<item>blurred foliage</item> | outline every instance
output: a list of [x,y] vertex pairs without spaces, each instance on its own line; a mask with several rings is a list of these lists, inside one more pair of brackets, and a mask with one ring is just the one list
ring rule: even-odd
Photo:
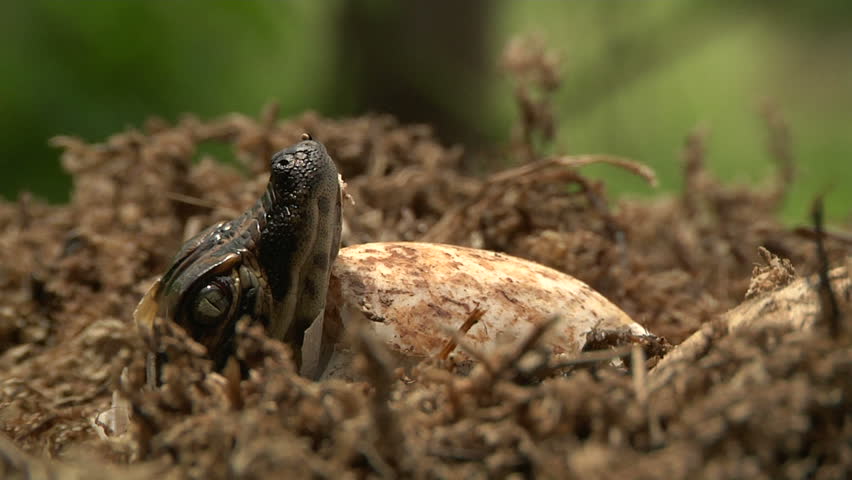
[[[826,191],[828,217],[843,221],[852,213],[852,58],[852,3],[841,1],[678,2],[674,0],[620,1],[394,1],[390,0],[313,2],[290,0],[243,2],[228,0],[138,2],[41,0],[28,2],[4,2],[0,8],[0,57],[8,68],[0,80],[3,114],[0,118],[0,195],[10,198],[27,189],[56,202],[67,199],[69,184],[46,140],[55,134],[71,134],[95,141],[155,114],[173,120],[186,111],[209,117],[232,111],[255,113],[270,99],[280,100],[285,117],[310,109],[333,116],[388,110],[405,121],[431,122],[443,139],[492,148],[479,155],[495,162],[512,162],[504,150],[494,151],[493,145],[506,145],[517,114],[510,83],[496,68],[502,46],[517,32],[539,32],[548,44],[564,53],[565,81],[556,98],[559,128],[554,151],[603,152],[632,157],[652,165],[659,172],[664,190],[680,188],[680,151],[686,134],[699,124],[709,128],[708,165],[726,180],[755,183],[766,181],[774,169],[766,144],[766,127],[758,113],[761,102],[770,98],[790,124],[798,175],[784,215],[791,222],[805,221],[808,206],[815,193]],[[614,191],[649,193],[646,187],[610,170],[592,170],[605,177]]]

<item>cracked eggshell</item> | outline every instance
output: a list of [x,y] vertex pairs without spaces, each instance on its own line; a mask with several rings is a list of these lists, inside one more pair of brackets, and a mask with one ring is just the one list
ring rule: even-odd
[[[465,336],[467,341],[482,352],[493,350],[498,344],[519,340],[537,324],[556,313],[562,318],[543,341],[557,355],[576,355],[584,347],[586,334],[593,329],[627,329],[638,335],[648,335],[647,331],[611,302],[580,280],[542,265],[501,253],[449,245],[425,243],[390,242],[355,245],[341,250],[333,267],[323,328],[326,338],[337,342],[346,328],[362,323],[400,358],[417,361],[434,355],[444,347],[454,331],[460,327],[477,306],[486,312]],[[337,376],[333,371],[348,361],[332,358],[331,365],[326,367],[324,377]],[[465,353],[456,348],[455,355],[460,361],[470,360]]]

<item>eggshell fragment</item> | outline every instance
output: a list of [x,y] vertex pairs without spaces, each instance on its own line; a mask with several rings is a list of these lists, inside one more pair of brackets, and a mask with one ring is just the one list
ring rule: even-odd
[[[362,324],[401,359],[415,362],[438,353],[476,308],[484,310],[484,316],[463,336],[469,344],[485,354],[502,343],[520,340],[536,325],[555,314],[562,318],[543,341],[555,355],[573,356],[581,351],[591,329],[626,330],[637,335],[648,335],[647,331],[620,309],[580,280],[542,265],[505,254],[456,246],[428,243],[387,242],[357,245],[341,249],[332,271],[323,329],[326,339],[342,339],[345,329]],[[325,368],[324,377],[350,376],[337,371],[346,368],[349,359],[333,358]],[[457,350],[455,354],[461,361],[470,360],[465,353]],[[346,350],[339,345],[336,354]]]

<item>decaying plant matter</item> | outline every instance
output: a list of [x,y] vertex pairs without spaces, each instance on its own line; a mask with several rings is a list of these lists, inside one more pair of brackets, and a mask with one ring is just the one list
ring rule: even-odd
[[[692,136],[687,145],[684,194],[651,201],[610,201],[601,182],[589,181],[572,165],[535,157],[517,170],[478,177],[462,173],[463,149],[442,147],[426,126],[402,126],[386,115],[333,120],[309,113],[279,122],[272,107],[259,119],[237,114],[209,121],[187,116],[173,125],[159,120],[92,145],[74,138],[58,138],[63,164],[75,181],[69,205],[50,205],[28,196],[0,204],[0,425],[0,472],[2,478],[152,478],[267,478],[275,476],[345,478],[490,478],[513,475],[541,478],[841,478],[852,473],[852,339],[850,332],[850,244],[842,234],[815,227],[797,231],[780,224],[774,214],[788,182],[785,168],[766,188],[723,186],[705,170],[701,135]],[[202,348],[178,329],[166,331],[161,339],[170,354],[162,390],[144,388],[144,346],[130,319],[134,306],[185,237],[250,206],[264,188],[268,153],[295,142],[305,130],[324,143],[343,174],[355,203],[345,209],[343,242],[439,239],[496,250],[542,263],[585,281],[643,326],[673,343],[624,346],[637,340],[623,333],[591,332],[585,353],[555,363],[541,341],[557,320],[542,322],[527,335],[487,352],[471,344],[464,332],[448,333],[445,344],[480,361],[465,375],[454,368],[449,354],[411,368],[402,368],[379,342],[356,326],[349,330],[355,366],[368,382],[314,381],[299,376],[288,348],[248,322],[237,323],[237,356],[249,371],[244,378],[230,365],[217,374]],[[832,336],[822,326],[819,273],[828,273],[842,328]],[[212,142],[232,146],[237,165],[222,165],[203,152]],[[126,412],[130,420],[123,434],[104,412]],[[477,321],[472,314],[455,319],[458,327]],[[692,335],[703,337],[699,348],[686,349]],[[816,254],[814,239],[822,241],[823,258]],[[812,314],[815,327],[800,328]]]
[[[656,368],[641,378],[640,359],[622,348],[585,354],[560,366],[549,363],[536,342],[510,343],[505,353],[472,351],[489,362],[464,377],[435,362],[412,370],[398,370],[370,343],[354,360],[383,379],[372,383],[312,382],[298,376],[285,346],[242,324],[239,356],[252,369],[248,378],[214,373],[202,350],[175,331],[170,336],[169,388],[146,392],[142,343],[130,322],[130,311],[189,230],[226,218],[251,203],[265,183],[262,173],[251,174],[204,159],[192,161],[205,141],[232,141],[250,173],[262,159],[253,150],[268,141],[276,148],[293,141],[306,129],[325,141],[346,177],[356,205],[346,209],[345,244],[361,243],[365,238],[422,239],[461,203],[475,202],[490,182],[458,173],[459,149],[443,149],[423,127],[399,127],[388,116],[332,121],[309,114],[268,128],[246,116],[233,116],[207,123],[188,117],[175,126],[122,134],[96,146],[65,138],[63,161],[75,177],[75,191],[69,206],[50,206],[28,197],[0,205],[3,300],[0,310],[3,377],[0,389],[4,432],[15,445],[3,444],[7,472],[53,468],[59,478],[71,474],[84,462],[135,463],[121,472],[142,477],[151,472],[182,478],[252,477],[286,470],[294,475],[496,475],[522,471],[553,477],[571,472],[599,479],[666,472],[673,476],[819,473],[827,477],[848,469],[850,358],[848,337],[786,329],[715,331],[699,354],[658,385]],[[586,192],[548,188],[547,177],[574,171],[559,166],[521,174],[492,189],[493,208],[463,222],[462,244],[481,237],[486,246],[548,264],[588,282],[650,330],[676,343],[744,299],[759,246],[790,261],[800,279],[818,271],[812,240],[773,221],[774,204],[760,191],[720,186],[700,169],[690,173],[706,178],[690,193],[698,212],[689,216],[684,198],[609,206],[605,216]],[[126,435],[102,440],[94,418],[113,407],[113,391],[126,401],[133,420]],[[824,236],[831,265],[845,267],[849,246],[840,239]],[[848,289],[836,288],[841,307],[848,311]],[[609,365],[614,357],[633,366],[634,373]],[[610,235],[613,220],[625,236],[620,243]],[[751,302],[775,294],[766,283]],[[519,218],[492,231],[497,218]],[[47,465],[43,458],[60,458],[63,463]],[[792,273],[770,255],[770,264]],[[769,276],[786,282],[787,272]],[[461,334],[457,348],[468,348]],[[601,338],[595,349],[611,345]],[[755,282],[768,274],[759,268]]]

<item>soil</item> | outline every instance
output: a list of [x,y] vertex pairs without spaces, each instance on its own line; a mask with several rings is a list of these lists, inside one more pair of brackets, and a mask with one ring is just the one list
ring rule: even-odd
[[[0,478],[151,478],[362,478],[385,477],[448,478],[844,478],[852,473],[852,346],[848,290],[838,296],[834,331],[820,323],[809,332],[786,328],[714,334],[698,357],[669,380],[649,390],[641,381],[667,349],[634,353],[630,370],[606,361],[586,362],[531,379],[523,355],[500,357],[496,371],[473,370],[468,376],[434,365],[403,372],[382,360],[381,346],[365,345],[360,361],[373,373],[365,383],[313,382],[297,376],[288,347],[269,338],[257,327],[240,329],[239,358],[251,368],[243,380],[231,370],[215,374],[198,345],[176,336],[166,389],[144,389],[145,346],[132,320],[133,309],[185,238],[205,226],[233,217],[254,202],[265,186],[270,153],[297,142],[304,131],[323,142],[341,170],[355,205],[346,204],[343,244],[396,240],[446,242],[505,252],[548,265],[587,282],[655,334],[674,346],[742,301],[824,269],[811,230],[791,230],[775,216],[790,180],[785,168],[764,186],[723,186],[704,170],[699,136],[690,137],[685,156],[685,194],[649,200],[609,200],[602,183],[591,181],[563,162],[539,159],[511,171],[484,176],[464,172],[465,150],[442,145],[425,125],[400,125],[389,115],[330,120],[311,113],[280,122],[271,108],[258,119],[236,114],[208,122],[189,116],[172,125],[153,118],[143,129],[126,131],[94,145],[67,136],[54,139],[75,187],[69,205],[49,205],[26,194],[0,208]],[[848,266],[852,245],[845,236],[823,235],[829,266]],[[201,153],[214,144],[231,146],[238,161],[229,166]],[[133,412],[126,433],[105,422],[103,413],[123,408]],[[607,350],[604,340],[589,343]]]

